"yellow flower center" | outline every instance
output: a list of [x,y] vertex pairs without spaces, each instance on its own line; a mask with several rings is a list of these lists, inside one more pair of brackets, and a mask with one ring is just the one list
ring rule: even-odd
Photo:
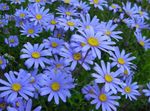
[[16,101],[16,106],[19,107],[20,106],[18,101],[17,103]]
[[33,34],[34,32],[34,30],[33,29],[29,29],[28,32],[29,34]]
[[32,57],[36,59],[40,58],[40,56],[41,56],[39,52],[33,52],[32,55]]
[[31,77],[30,83],[35,83],[35,78],[33,77]]
[[93,37],[89,37],[88,40],[88,44],[95,47],[98,46],[99,46],[99,42],[97,38]]
[[52,42],[51,45],[54,49],[55,48],[59,45],[55,42]]
[[72,1],[70,0],[64,0],[64,3],[68,3],[68,4]]
[[58,32],[57,37],[61,37],[61,34],[59,33]]
[[99,100],[103,102],[107,101],[107,96],[104,94],[100,94],[99,99]]
[[55,25],[57,22],[55,20],[51,20],[50,24],[51,23],[53,25]]
[[38,3],[42,0],[36,0],[37,4]]
[[71,14],[71,12],[66,12],[66,15],[70,16]]
[[21,89],[21,85],[19,83],[16,83],[12,84],[12,90],[16,92],[20,91]]
[[37,14],[36,17],[37,20],[41,20],[42,19],[42,15],[41,14]]
[[58,91],[60,88],[60,84],[57,82],[55,82],[51,84],[51,87],[53,91]]
[[131,92],[131,88],[128,86],[124,88],[124,90],[126,93],[130,93]]
[[128,71],[126,70],[124,70],[124,74],[127,75],[128,75]]
[[111,31],[108,30],[104,33],[109,36],[111,35]]
[[11,38],[10,43],[14,43],[14,39],[12,39]]
[[3,102],[1,103],[0,104],[0,109],[5,109],[6,105],[6,104],[7,103]]
[[75,25],[74,22],[68,21],[67,24],[69,26],[74,26]]
[[3,6],[3,9],[6,9],[6,6]]
[[99,0],[93,0],[94,4],[98,4],[99,2]]
[[62,65],[63,64],[56,64],[56,68],[60,68]]
[[114,10],[116,7],[116,6],[112,4],[111,6]]
[[138,43],[142,46],[144,46],[146,44],[142,41],[141,41]]
[[83,48],[86,44],[82,42],[81,45]]
[[4,64],[3,63],[2,59],[1,61],[0,59],[0,65]]
[[105,76],[105,80],[108,82],[112,82],[113,80],[112,76],[111,76],[107,74]]
[[142,10],[141,12],[140,10],[139,13],[142,17],[143,13]]
[[88,25],[87,24],[86,29],[90,29],[90,26]]
[[134,26],[137,28],[139,28],[139,25],[137,24]]
[[122,58],[118,58],[118,63],[122,65],[125,64],[125,60]]
[[22,13],[20,15],[21,18],[25,17],[25,15],[26,14]]
[[80,53],[75,53],[74,55],[73,53],[73,58],[76,60],[80,60],[82,56],[81,55]]

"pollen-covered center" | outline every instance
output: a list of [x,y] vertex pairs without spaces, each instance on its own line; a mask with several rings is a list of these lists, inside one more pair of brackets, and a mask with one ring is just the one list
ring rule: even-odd
[[82,57],[83,56],[79,53],[75,53],[74,55],[73,53],[73,58],[76,60],[80,60]]
[[16,41],[14,39],[10,39],[9,41],[10,43],[14,43]]
[[37,3],[41,2],[41,0],[36,0]]
[[108,30],[104,33],[108,36],[112,35],[111,34],[111,31]]
[[80,45],[83,47],[87,44],[84,43],[82,41]]
[[105,80],[108,82],[112,82],[113,80],[112,76],[107,74],[105,76]]
[[65,3],[70,3],[70,0],[64,0]]
[[89,37],[88,40],[87,40],[89,45],[94,46],[94,47],[99,46],[99,42],[97,38],[93,37]]
[[29,34],[33,34],[34,32],[34,30],[33,29],[29,29],[28,32]]
[[128,86],[124,88],[124,90],[126,93],[130,93],[131,92],[131,88]]
[[51,45],[54,49],[55,48],[59,45],[55,42],[52,42]]
[[39,52],[32,52],[32,57],[36,59],[40,58],[40,56],[41,56]]
[[99,2],[99,0],[93,0],[94,4],[98,4]]
[[51,85],[52,90],[54,91],[58,91],[60,88],[60,84],[57,82],[53,82]]
[[12,90],[16,92],[20,91],[21,89],[21,84],[17,83],[13,83],[15,84],[12,84]]
[[142,41],[141,41],[138,43],[142,46],[144,46],[146,44]]
[[74,26],[75,25],[74,22],[70,21],[68,21],[67,24],[69,26]]
[[5,109],[6,105],[6,103],[5,102],[1,102],[0,105],[0,109],[3,109],[1,110]]
[[56,68],[60,68],[62,65],[63,64],[56,64]]
[[72,13],[68,11],[67,10],[66,15],[70,16],[71,14]]
[[0,65],[4,64],[3,63],[2,59],[1,61],[0,59]]
[[125,60],[122,58],[118,58],[118,63],[122,65],[125,64]]
[[53,25],[55,25],[57,22],[55,20],[51,20],[50,24],[51,23]]
[[37,20],[41,20],[42,19],[42,15],[41,14],[37,14],[36,17]]
[[107,96],[104,94],[100,94],[99,96],[99,100],[103,102],[107,101]]
[[114,10],[116,7],[116,6],[112,4],[111,6]]
[[26,14],[22,13],[20,15],[21,18],[25,17],[25,15]]
[[124,70],[124,74],[127,75],[128,75],[128,70]]

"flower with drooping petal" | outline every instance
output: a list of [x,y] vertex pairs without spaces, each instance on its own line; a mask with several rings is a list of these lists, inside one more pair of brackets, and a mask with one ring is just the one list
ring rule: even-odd
[[45,63],[48,64],[49,64],[49,59],[45,58],[51,56],[51,52],[48,50],[44,49],[45,45],[44,47],[44,44],[36,44],[32,45],[31,43],[27,42],[28,43],[24,44],[24,48],[20,51],[24,54],[21,54],[20,58],[23,59],[28,59],[25,61],[25,65],[29,68],[31,68],[34,64],[34,68],[37,69],[39,68],[40,65],[42,69],[45,68]]
[[148,102],[150,102],[150,83],[147,83],[147,89],[144,89],[142,90],[146,97],[147,95],[148,99],[149,97]]

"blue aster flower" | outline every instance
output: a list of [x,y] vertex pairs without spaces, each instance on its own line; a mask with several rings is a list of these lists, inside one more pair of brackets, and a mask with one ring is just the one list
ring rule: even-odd
[[113,40],[110,38],[112,38],[118,41],[120,39],[122,39],[122,37],[117,34],[121,34],[123,32],[119,31],[115,31],[115,29],[116,29],[118,25],[117,24],[113,24],[113,21],[111,20],[107,21],[109,22],[105,22],[101,23],[103,24],[101,29],[99,30],[104,33],[102,34],[109,40]]
[[59,38],[63,38],[65,36],[65,32],[63,28],[59,28],[59,29],[54,30],[53,35],[53,37]]
[[114,4],[114,3],[110,5],[109,8],[110,11],[114,11],[112,12],[114,13],[118,12],[121,8],[118,4]]
[[46,22],[47,22],[49,18],[49,13],[48,15],[49,9],[46,9],[45,11],[45,7],[41,7],[36,5],[37,6],[30,6],[28,13],[28,17],[31,19],[29,20],[34,22],[34,25],[41,24],[39,25],[46,24]]
[[141,36],[143,35],[139,32],[135,33],[134,33],[136,37],[137,41],[139,44],[140,45],[146,50],[150,49],[150,39],[149,39],[144,36]]
[[81,49],[84,51],[88,51],[92,52],[92,56],[95,57],[93,58],[98,57],[100,60],[101,56],[101,51],[103,51],[107,52],[111,50],[114,50],[113,46],[111,46],[115,44],[115,42],[109,41],[107,41],[107,38],[103,36],[101,32],[96,32],[92,29],[94,28],[89,28],[91,29],[88,29],[84,31],[79,31],[81,35],[77,34],[74,34],[72,37],[74,38],[71,38],[75,40],[73,41],[84,43],[82,44],[87,44]]
[[4,56],[0,56],[0,69],[3,69],[3,71],[6,67],[8,63],[8,60],[5,59]]
[[43,107],[39,106],[32,110],[32,100],[30,99],[25,103],[22,105],[24,106],[19,109],[14,107],[12,107],[8,106],[7,109],[9,111],[41,111],[41,108]]
[[45,68],[45,63],[48,64],[49,64],[49,59],[48,59],[45,57],[51,56],[51,52],[48,50],[44,49],[45,45],[44,47],[44,44],[36,44],[32,45],[31,43],[27,42],[27,44],[24,44],[24,48],[20,51],[24,54],[21,54],[20,58],[22,59],[26,58],[24,59],[28,59],[25,61],[25,65],[29,68],[31,68],[34,64],[34,68],[37,69],[39,68],[40,65],[42,68]]
[[18,46],[19,42],[19,40],[17,36],[10,36],[9,38],[5,38],[5,43],[9,45],[9,47],[14,47]]
[[70,4],[71,5],[77,2],[79,0],[60,0],[67,4]]
[[110,52],[110,56],[112,56],[110,58],[113,62],[111,64],[112,67],[116,66],[120,69],[121,69],[123,73],[125,69],[134,68],[134,70],[136,66],[131,62],[131,61],[135,59],[135,57],[134,56],[130,57],[131,53],[126,54],[124,49],[123,51],[122,49],[121,53],[118,47],[116,47],[114,51],[115,52]]
[[99,109],[101,106],[102,111],[115,111],[118,109],[115,107],[119,106],[119,102],[118,104],[117,100],[120,99],[120,96],[111,95],[114,93],[112,91],[108,92],[105,91],[104,88],[100,88],[98,87],[100,86],[96,85],[93,91],[95,93],[90,94],[90,95],[93,100],[92,99],[91,104],[96,104],[96,109]]
[[69,76],[64,75],[66,74],[60,73],[56,74],[51,72],[49,72],[49,76],[45,75],[43,75],[43,79],[40,81],[42,86],[41,91],[41,95],[44,96],[49,94],[48,99],[49,102],[54,98],[56,104],[59,104],[59,98],[64,102],[66,102],[66,98],[71,96],[70,91],[73,87],[74,89],[74,82],[73,84],[74,80]]
[[27,14],[27,10],[25,8],[24,10],[22,6],[21,9],[17,9],[15,13],[15,16],[20,18],[21,19],[27,19],[28,18]]
[[38,5],[38,6],[42,5],[46,5],[45,4],[47,0],[30,0],[28,1],[35,4],[33,5]]
[[9,10],[9,6],[5,3],[0,3],[0,10],[2,11]]
[[128,97],[130,101],[135,100],[137,100],[136,96],[140,96],[140,94],[138,90],[139,86],[138,87],[137,82],[132,83],[132,77],[128,77],[130,78],[126,79],[125,84],[122,84],[120,91],[122,94],[123,95],[125,95],[125,98],[128,99]]
[[2,111],[6,109],[9,103],[8,104],[7,97],[4,98],[0,98],[0,111]]
[[22,30],[20,30],[21,34],[22,35],[26,35],[28,37],[32,37],[33,38],[39,36],[39,33],[42,31],[41,26],[37,25],[36,26],[32,23],[26,22],[28,23],[24,24],[21,26]]
[[103,6],[107,7],[107,1],[105,0],[89,0],[91,5],[92,4],[95,6],[93,7],[97,7],[101,10],[105,10],[103,8]]
[[29,82],[29,79],[31,75],[25,71],[23,70],[18,71],[20,72],[16,72],[10,71],[9,73],[5,73],[4,76],[6,77],[7,81],[0,79],[0,85],[1,83],[0,92],[0,97],[4,97],[8,96],[8,101],[12,101],[18,97],[22,97],[27,100],[30,98],[27,96],[33,97],[34,95],[33,91],[35,90]]
[[145,96],[149,97],[148,102],[150,102],[150,83],[147,83],[147,88],[149,89],[144,89],[142,90],[145,95]]
[[81,64],[82,66],[85,70],[90,70],[91,69],[90,66],[91,65],[93,64],[93,56],[92,58],[91,53],[86,54],[86,52],[81,52],[83,51],[78,52],[73,49],[69,44],[65,44],[65,47],[61,49],[61,51],[60,55],[64,57],[66,59],[66,63],[67,61],[71,63],[71,69],[74,70],[79,62],[80,66]]
[[117,90],[121,87],[119,87],[122,83],[120,79],[117,77],[122,73],[120,72],[122,71],[118,70],[114,72],[111,71],[111,67],[109,62],[108,61],[106,66],[104,62],[105,61],[101,61],[101,68],[96,62],[95,65],[94,70],[98,73],[94,73],[91,75],[95,78],[95,82],[98,83],[104,83],[104,87],[106,92],[109,92],[110,90],[115,94],[119,91]]
[[60,53],[60,49],[63,47],[64,41],[62,39],[50,37],[48,39],[44,39],[43,42],[44,46],[45,44],[45,49],[46,47],[49,51],[50,49],[50,53],[51,52],[54,54],[59,54]]

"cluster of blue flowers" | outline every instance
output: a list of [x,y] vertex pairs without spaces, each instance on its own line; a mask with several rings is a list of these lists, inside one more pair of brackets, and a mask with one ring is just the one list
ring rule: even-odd
[[[15,26],[18,30],[20,34],[11,35],[8,28],[4,33],[10,34],[10,37],[4,39],[4,44],[12,48],[21,47],[21,50],[17,50],[20,55],[20,59],[24,64],[26,68],[20,67],[19,71],[5,70],[9,65],[9,58],[11,58],[9,54],[0,54],[0,69],[4,72],[4,77],[0,79],[0,110],[17,111],[32,111],[32,100],[41,97],[45,97],[48,102],[54,101],[58,105],[60,101],[65,102],[71,97],[71,90],[79,86],[76,82],[81,73],[80,72],[81,69],[87,71],[92,71],[91,76],[92,80],[85,87],[84,85],[80,92],[84,95],[85,99],[91,103],[96,105],[96,109],[102,109],[102,111],[116,111],[119,104],[118,100],[121,99],[121,95],[124,95],[126,99],[132,100],[136,100],[142,93],[149,98],[150,103],[150,83],[147,84],[147,88],[143,89],[141,93],[139,90],[139,85],[133,81],[137,66],[134,63],[135,57],[130,53],[118,47],[119,42],[124,39],[122,30],[121,32],[118,27],[123,24],[133,31],[137,44],[146,51],[150,49],[150,39],[142,34],[142,30],[150,30],[150,26],[148,22],[150,18],[149,13],[140,6],[127,2],[120,5],[115,3],[109,4],[109,0],[90,0],[85,2],[84,0],[28,0],[28,3],[24,0],[10,0],[5,3],[0,3],[0,11],[4,13],[0,17],[0,28],[3,28],[11,22],[15,22]],[[102,12],[107,9],[110,13],[117,14],[119,16],[108,21],[101,21],[97,14],[91,17],[90,10],[101,10]],[[14,10],[13,16],[6,13],[11,9],[8,4],[20,6],[20,8]],[[38,38],[42,38],[42,42],[34,43],[29,40],[38,40]],[[43,106],[39,106],[33,111],[40,111]],[[41,35],[44,31],[49,34],[49,36]],[[22,6],[23,3],[27,3],[27,7]],[[74,73],[79,75],[78,77],[74,76]],[[55,7],[56,9],[53,11],[50,10]],[[104,59],[107,55],[107,61]],[[24,43],[22,46],[19,42]],[[140,3],[142,0],[138,0]],[[25,40],[27,41],[20,41]]]

